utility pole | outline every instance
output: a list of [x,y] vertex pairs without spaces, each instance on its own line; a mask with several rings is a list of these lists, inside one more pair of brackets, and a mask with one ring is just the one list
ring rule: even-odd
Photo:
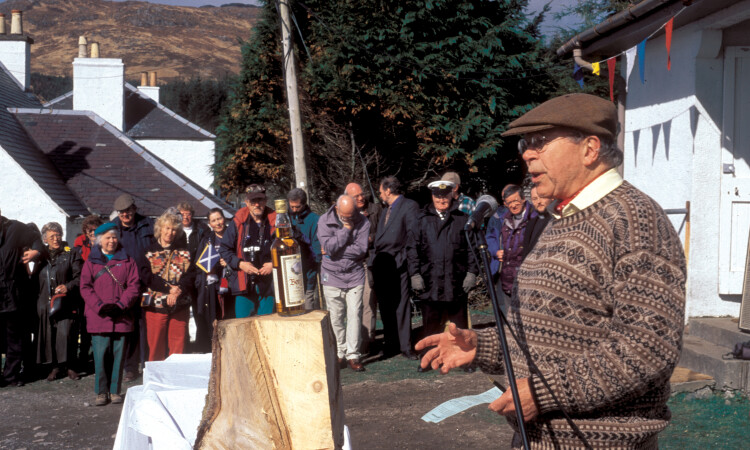
[[280,16],[285,80],[290,120],[290,127],[293,151],[293,158],[295,174],[296,187],[307,191],[308,187],[304,147],[301,122],[294,52],[292,46],[292,39],[289,0],[276,0]]

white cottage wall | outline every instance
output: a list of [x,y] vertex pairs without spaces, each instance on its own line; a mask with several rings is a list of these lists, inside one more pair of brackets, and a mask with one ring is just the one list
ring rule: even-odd
[[69,236],[74,236],[68,229],[68,221],[66,215],[39,186],[18,164],[5,150],[0,147],[0,167],[3,167],[3,179],[0,199],[0,212],[7,218],[17,220],[23,223],[35,223],[40,230],[48,222],[58,222],[64,229],[63,239],[69,240]]
[[[637,64],[630,79],[627,99],[624,172],[625,178],[651,196],[665,209],[684,208],[687,200],[691,203],[691,229],[689,249],[686,317],[733,315],[738,313],[737,299],[722,297],[718,292],[719,244],[719,194],[721,162],[721,122],[723,71],[723,58],[707,58],[699,52],[705,51],[708,35],[697,29],[679,29],[674,32],[672,42],[672,69],[667,72],[666,63],[665,39],[663,35],[649,41],[646,47],[646,83],[641,85]],[[670,215],[684,243],[686,226],[684,215]]]
[[165,140],[143,139],[136,142],[143,146],[203,188],[213,193],[215,192],[213,186],[214,178],[211,168],[215,160],[215,145],[213,140],[199,141]]

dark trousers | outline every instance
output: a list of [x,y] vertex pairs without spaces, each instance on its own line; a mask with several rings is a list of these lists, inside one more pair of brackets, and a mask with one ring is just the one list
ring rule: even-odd
[[123,365],[123,359],[126,345],[126,336],[130,333],[106,333],[92,335],[92,343],[95,367],[95,394],[110,393],[119,394],[121,389],[121,385]]
[[423,325],[422,336],[425,337],[443,332],[445,322],[450,321],[460,328],[464,329],[468,329],[468,319],[467,306],[465,301],[454,301],[450,302],[432,301],[425,301],[420,303],[423,319]]
[[124,356],[124,370],[129,373],[135,374],[139,374],[139,364],[143,364],[146,359],[148,348],[145,323],[140,305],[133,306],[134,322],[134,328],[132,332],[125,334],[126,338],[126,346]]
[[0,313],[0,332],[4,333],[6,346],[5,351],[6,356],[4,369],[2,375],[5,382],[9,383],[21,381],[20,376],[22,364],[24,345],[24,323],[23,316],[19,311]]
[[199,308],[197,297],[197,295],[193,295],[191,305],[192,313],[196,327],[196,333],[195,342],[190,347],[190,351],[200,353],[211,352],[212,326],[208,326],[207,312],[204,308]]
[[384,330],[384,353],[390,353],[411,351],[411,316],[412,310],[409,295],[409,279],[406,266],[396,267],[395,260],[388,254],[379,254],[375,259],[373,265],[374,286]]

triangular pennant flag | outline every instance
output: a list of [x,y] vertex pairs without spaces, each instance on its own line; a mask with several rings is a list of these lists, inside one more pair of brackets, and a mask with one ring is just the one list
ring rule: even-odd
[[214,247],[209,243],[200,255],[196,264],[196,266],[203,270],[204,272],[209,273],[220,259],[219,253],[215,251]]
[[614,102],[614,85],[616,65],[616,57],[612,57],[607,60],[610,94],[611,101]]
[[645,85],[645,51],[647,38],[642,41],[642,42],[637,45],[637,51],[639,68],[639,72],[641,83]]
[[667,23],[665,27],[666,38],[667,60],[667,66],[668,70],[671,70],[671,44],[672,38],[673,24],[674,18],[671,18]]
[[582,68],[576,63],[574,61],[574,65],[573,78],[579,85],[582,89],[584,86],[584,77]]
[[596,63],[592,63],[592,70],[594,75],[600,76],[600,63],[598,62],[594,62]]
[[633,47],[625,52],[626,64],[626,91],[628,90],[629,80],[635,65],[635,61],[636,57],[637,47]]

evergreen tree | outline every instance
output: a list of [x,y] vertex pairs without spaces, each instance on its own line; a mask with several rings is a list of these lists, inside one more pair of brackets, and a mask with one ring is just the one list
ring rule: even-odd
[[[360,170],[366,169],[373,178],[394,173],[414,189],[451,167],[465,173],[492,166],[466,182],[476,190],[498,190],[508,179],[507,169],[513,170],[516,182],[520,175],[514,138],[507,143],[500,135],[509,122],[547,98],[548,91],[557,85],[548,69],[551,63],[541,42],[536,21],[527,19],[525,0],[488,1],[430,0],[329,1],[309,0],[305,5],[295,4],[293,10],[305,42],[297,42],[300,60],[300,86],[313,188],[321,198],[339,191],[347,179],[362,179]],[[256,176],[287,182],[293,177],[288,148],[288,128],[277,36],[278,24],[272,5],[264,5],[264,13],[251,40],[244,45],[242,80],[234,94],[232,105],[219,132],[219,162],[216,167],[223,189],[237,189]],[[241,161],[248,161],[244,178],[233,168]],[[364,169],[352,141],[365,150]]]

